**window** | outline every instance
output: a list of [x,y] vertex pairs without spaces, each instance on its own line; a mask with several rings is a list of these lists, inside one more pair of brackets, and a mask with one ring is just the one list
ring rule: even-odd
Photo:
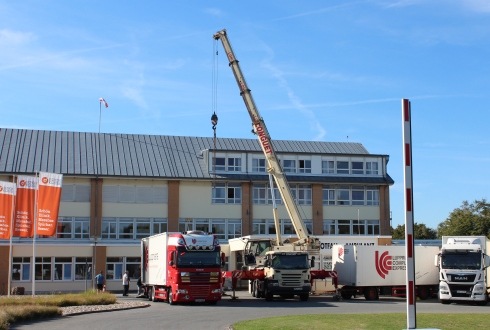
[[133,220],[128,220],[124,219],[119,221],[119,229],[118,234],[119,232],[119,239],[133,239],[133,233],[134,227]]
[[379,221],[377,220],[367,220],[367,234],[370,235],[379,235]]
[[229,158],[227,159],[228,163],[227,171],[232,172],[240,172],[241,170],[241,158]]
[[111,239],[117,239],[117,220],[113,218],[104,218],[102,224],[102,238]]
[[323,223],[323,234],[326,235],[334,235],[336,234],[335,229],[335,221],[333,220],[324,220]]
[[107,280],[111,280],[122,279],[123,267],[123,258],[121,257],[108,257],[106,263],[107,270],[106,271],[106,278]]
[[76,257],[75,260],[75,280],[90,280],[93,278],[92,273],[92,257]]
[[309,185],[297,185],[293,190],[292,188],[293,194],[296,198],[296,202],[300,205],[311,205],[312,199],[312,193],[311,186]]
[[378,162],[366,162],[366,174],[369,175],[378,175]]
[[294,160],[286,159],[284,160],[283,161],[283,171],[286,173],[296,173],[296,161]]
[[347,161],[337,161],[337,174],[349,174],[349,162]]
[[253,203],[256,204],[267,204],[268,202],[268,189],[267,184],[253,184]]
[[362,186],[353,186],[352,189],[352,205],[363,205],[365,204],[364,197],[364,187]]
[[311,173],[311,160],[299,160],[299,173]]
[[338,234],[341,235],[350,235],[351,233],[350,220],[338,220]]
[[13,260],[12,267],[12,280],[15,281],[29,281],[30,279],[30,274],[31,264],[30,262],[31,258],[29,257],[15,257],[11,260]]
[[350,190],[348,186],[341,186],[336,189],[336,199],[337,205],[350,205]]
[[324,186],[322,191],[323,199],[323,205],[335,205],[335,191],[334,187],[328,186]]
[[102,189],[102,196],[103,202],[116,203],[156,204],[165,203],[168,201],[168,190],[167,186],[147,186],[125,185],[104,185]]
[[256,172],[265,173],[266,171],[266,163],[265,159],[261,158],[253,158],[252,161],[252,172]]
[[223,157],[216,157],[215,159],[214,157],[215,165],[214,171],[225,171],[226,169],[226,159]]
[[367,223],[363,220],[353,220],[353,225],[352,227],[354,236],[355,235],[365,235],[366,231],[365,230],[365,223]]
[[58,281],[62,280],[65,281],[70,281],[72,278],[72,258],[70,257],[55,257],[54,270],[54,275],[53,280]]
[[241,185],[232,183],[216,183],[213,188],[212,193],[212,203],[223,204],[241,204]]
[[265,219],[262,219],[258,220],[253,220],[252,234],[266,234],[266,221]]
[[51,257],[36,257],[35,260],[35,280],[51,280]]
[[61,199],[62,202],[90,202],[90,185],[70,184],[63,184],[62,188]]
[[[276,232],[274,221],[273,219],[254,219],[252,225],[253,231],[252,229],[252,234],[260,234],[264,235],[264,234],[268,235],[275,234]],[[290,219],[280,219],[281,235],[297,235]],[[309,234],[313,233],[313,224],[311,219],[309,220],[303,220],[304,223]]]
[[90,227],[89,224],[89,217],[62,217],[58,220],[57,231],[57,238],[63,239],[63,238],[67,239],[82,238],[89,238]]
[[212,233],[216,235],[220,242],[226,242],[226,244],[229,239],[243,236],[242,235],[241,226],[241,220],[237,219],[197,219],[188,218],[184,219],[179,219],[179,231],[182,232],[197,230],[202,231],[206,233]]
[[352,174],[364,174],[364,163],[359,161],[353,161],[351,165],[352,165]]
[[326,160],[322,161],[322,174],[334,174],[335,172],[335,162],[333,161],[329,161]]
[[366,205],[379,205],[379,188],[374,186],[367,186],[366,189]]
[[224,241],[226,238],[226,223],[224,219],[213,219],[213,221],[211,223],[211,231],[219,240]]
[[167,231],[167,220],[159,218],[102,218],[102,238],[109,239],[138,239]]

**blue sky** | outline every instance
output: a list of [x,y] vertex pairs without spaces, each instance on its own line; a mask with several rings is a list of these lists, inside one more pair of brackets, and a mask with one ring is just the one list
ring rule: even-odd
[[[390,155],[388,171],[395,181],[390,191],[393,226],[404,223],[401,98],[409,98],[412,105],[413,183],[415,221],[434,228],[465,200],[490,199],[490,111],[488,102],[490,81],[490,1],[476,0],[260,1],[144,1],[40,0],[8,1],[0,0],[0,101],[1,127],[91,132],[101,132],[199,136],[212,136],[210,117],[214,109],[219,117],[217,137],[251,138],[250,121],[222,48],[211,36],[225,27],[258,108],[273,139],[361,142],[370,153]],[[104,97],[109,104],[99,120],[99,97]]]

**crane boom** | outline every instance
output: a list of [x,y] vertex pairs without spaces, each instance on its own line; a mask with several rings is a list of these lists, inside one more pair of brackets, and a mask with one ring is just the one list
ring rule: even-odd
[[[251,119],[254,131],[256,134],[268,165],[268,171],[273,177],[299,240],[298,243],[303,244],[311,242],[305,225],[302,219],[279,161],[273,146],[271,139],[264,121],[260,115],[245,79],[240,69],[239,62],[236,58],[227,36],[226,30],[224,29],[214,34],[213,39],[221,41],[229,61],[229,65],[232,70],[239,88],[240,92]],[[276,228],[276,231],[280,232],[280,228]]]

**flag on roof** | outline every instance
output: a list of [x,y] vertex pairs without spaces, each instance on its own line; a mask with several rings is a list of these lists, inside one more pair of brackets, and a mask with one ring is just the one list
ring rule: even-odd
[[108,104],[105,100],[105,99],[101,97],[99,100],[100,102],[104,104],[105,108],[108,108],[109,105]]

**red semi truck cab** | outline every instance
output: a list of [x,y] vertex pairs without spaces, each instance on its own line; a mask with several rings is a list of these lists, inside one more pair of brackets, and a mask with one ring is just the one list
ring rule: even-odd
[[219,241],[214,235],[196,231],[184,233],[163,233],[141,239],[141,253],[142,285],[143,293],[152,301],[165,301],[171,304],[189,302],[203,302],[214,304],[222,298],[222,282],[221,267],[223,263]]

